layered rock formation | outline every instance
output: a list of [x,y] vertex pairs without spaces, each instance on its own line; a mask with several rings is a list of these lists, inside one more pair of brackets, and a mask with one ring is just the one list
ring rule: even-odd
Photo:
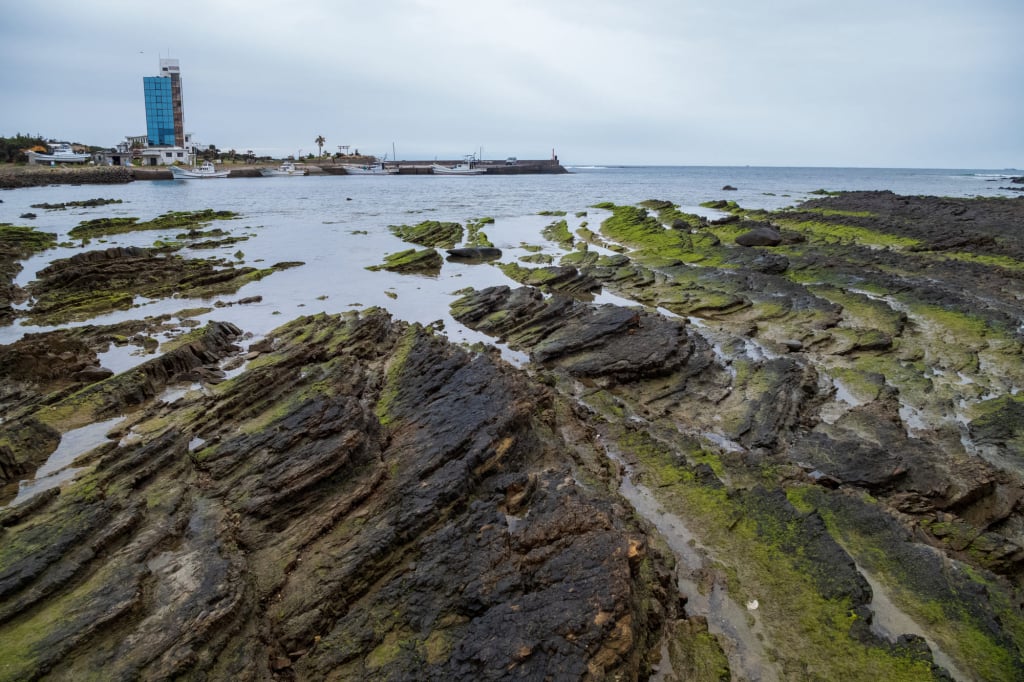
[[[193,392],[172,403],[150,402],[118,427],[115,437],[79,463],[89,471],[68,491],[2,512],[4,553],[0,565],[0,679],[160,677],[205,675],[216,679],[458,679],[643,677],[650,666],[652,648],[666,619],[676,616],[668,570],[634,521],[605,487],[577,483],[570,446],[559,434],[553,397],[486,355],[469,355],[422,328],[394,322],[381,310],[360,315],[303,317],[278,330],[243,374],[207,393]],[[55,406],[103,415],[111,403],[130,403],[135,392],[117,377],[96,385],[106,398],[99,405],[71,397]],[[207,336],[235,330],[210,327]]]
[[[729,218],[707,221],[660,199],[637,206],[601,205],[608,214],[594,230],[559,219],[545,233],[561,262],[532,268],[530,257],[498,266],[517,284],[462,290],[450,309],[456,321],[529,358],[521,370],[507,365],[496,350],[453,346],[438,329],[396,321],[382,310],[298,318],[249,345],[240,326],[214,322],[156,350],[153,336],[173,325],[167,318],[33,334],[0,350],[0,481],[27,479],[73,430],[123,414],[106,439],[74,460],[76,478],[0,510],[0,679],[594,679],[784,679],[1015,680],[1024,675],[1024,560],[1021,291],[1023,201],[899,197],[888,193],[849,193],[770,213],[719,203]],[[42,271],[25,314],[68,314],[108,297],[111,281],[153,293],[220,277],[229,290],[265,273],[198,261],[157,268],[150,248],[86,251]],[[448,267],[432,250],[463,234],[458,224],[424,223],[395,233],[432,249],[431,268]],[[110,343],[131,343],[153,356],[132,370],[109,377],[97,357]],[[636,302],[634,306],[593,303],[604,290]],[[11,278],[25,252],[11,246],[5,268]],[[771,231],[770,240],[737,239],[754,231]],[[24,230],[3,234],[36,243]],[[89,228],[122,229],[109,221]]]

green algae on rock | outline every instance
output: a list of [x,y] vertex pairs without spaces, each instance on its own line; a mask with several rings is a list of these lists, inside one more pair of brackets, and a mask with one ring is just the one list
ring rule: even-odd
[[542,230],[542,234],[545,238],[558,243],[562,247],[567,249],[573,247],[574,238],[568,228],[567,220],[559,220],[551,223]]
[[5,223],[0,225],[0,255],[5,259],[23,259],[34,253],[48,249],[56,245],[56,235],[52,233],[42,232],[30,227],[17,226]]
[[212,209],[186,212],[168,212],[152,220],[140,222],[138,218],[101,218],[84,221],[69,231],[69,236],[76,239],[86,239],[100,236],[147,230],[168,230],[199,227],[215,220],[226,220],[238,217],[236,213],[229,211],[216,211]]
[[453,248],[463,240],[464,230],[460,223],[450,222],[442,222],[430,220],[422,222],[414,226],[405,225],[389,226],[389,230],[396,236],[405,241],[422,246],[436,248]]
[[554,291],[588,300],[592,299],[593,293],[601,288],[600,283],[570,265],[551,266],[532,268],[523,267],[515,263],[502,263],[497,266],[509,277],[518,282],[543,289],[547,291]]
[[56,246],[56,234],[41,232],[29,227],[24,227],[7,224],[0,224],[0,323],[6,323],[13,319],[16,314],[11,304],[22,298],[24,294],[21,289],[13,284],[15,277],[23,270],[20,261],[35,253],[41,252]]
[[433,248],[419,250],[411,249],[386,255],[383,264],[371,266],[365,268],[372,271],[385,270],[401,273],[410,273],[430,275],[438,274],[443,264],[443,260],[439,253]]
[[494,218],[486,217],[478,220],[467,222],[467,236],[464,246],[469,247],[494,247],[494,245],[483,231],[483,226],[495,224]]
[[52,324],[89,318],[103,312],[133,307],[136,296],[156,298],[177,294],[198,297],[207,297],[236,291],[247,283],[260,279],[276,271],[300,264],[296,263],[280,263],[267,268],[237,267],[223,259],[193,259],[165,253],[165,249],[147,249],[136,247],[113,247],[104,250],[84,252],[68,258],[55,261],[37,273],[39,278],[27,287],[35,298],[26,316],[38,323],[45,322]]
[[86,207],[93,207],[123,203],[122,199],[111,199],[97,198],[95,199],[65,202],[54,204],[47,203],[31,204],[31,208],[38,208],[48,210],[66,210],[67,208]]

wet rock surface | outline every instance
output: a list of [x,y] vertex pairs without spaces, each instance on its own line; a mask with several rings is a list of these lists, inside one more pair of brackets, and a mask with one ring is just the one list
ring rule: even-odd
[[51,247],[56,244],[56,234],[41,232],[29,227],[0,224],[0,323],[9,324],[15,315],[12,304],[24,300],[25,294],[21,288],[14,285],[14,279],[22,269],[20,261],[35,253]]
[[33,321],[55,323],[84,319],[105,312],[133,307],[136,296],[157,298],[186,293],[201,296],[234,291],[247,283],[261,278],[272,272],[297,265],[293,263],[281,263],[262,269],[250,266],[235,267],[234,262],[221,258],[199,259],[182,257],[161,248],[113,247],[106,249],[89,251],[56,261],[37,273],[38,278],[27,288],[34,301],[25,315]]
[[368,267],[369,270],[386,270],[399,273],[411,273],[427,275],[435,275],[439,273],[444,261],[439,253],[433,248],[419,250],[411,249],[387,255],[382,264]]
[[[928,624],[929,650],[957,657],[954,677],[971,678],[956,665],[1001,679],[1014,679],[1024,668],[1021,650],[1009,641],[1024,631],[1024,619],[1014,600],[1022,579],[1020,428],[1015,387],[1021,386],[1018,288],[1015,282],[1022,255],[1013,234],[1024,224],[1024,203],[1013,200],[946,200],[868,192],[842,194],[770,214],[732,209],[738,219],[711,227],[678,219],[661,203],[646,202],[659,211],[661,228],[646,214],[618,206],[600,235],[629,248],[614,258],[568,252],[562,259],[605,287],[651,307],[615,314],[562,297],[556,286],[545,286],[551,297],[533,289],[493,288],[469,293],[452,305],[455,318],[524,352],[552,374],[551,383],[579,396],[611,425],[601,429],[637,467],[665,482],[664,459],[691,468],[697,490],[678,494],[688,500],[723,485],[736,496],[719,505],[754,523],[759,540],[795,558],[790,565],[830,601],[841,593],[862,623],[847,635],[898,658],[911,651],[896,638],[875,642],[871,594],[853,561],[883,578],[909,612]],[[896,557],[914,554],[964,567],[969,580],[905,571]],[[764,229],[766,222],[782,236],[768,253],[728,247],[726,237]],[[1003,663],[996,665],[960,648],[963,632],[979,637]],[[944,617],[957,612],[956,627],[939,626],[927,610],[940,593]],[[652,307],[704,319],[699,326],[671,322],[651,312]],[[825,533],[828,552],[795,549],[792,542],[809,542]],[[873,497],[857,514],[845,503],[856,490]],[[713,475],[700,464],[709,445],[718,451]],[[941,666],[922,659],[924,678],[945,676]],[[638,441],[634,433],[639,422],[657,438]],[[760,490],[768,476],[776,490],[751,496],[745,490]],[[774,500],[771,521],[761,520],[766,500]],[[703,521],[683,506],[678,513],[701,526]],[[850,575],[840,591],[828,579]],[[784,661],[781,675],[802,677]],[[743,579],[763,587],[765,582],[752,573]],[[885,536],[871,529],[884,518]],[[734,542],[722,541],[717,550],[727,552]],[[801,509],[785,515],[790,499]],[[777,628],[789,617],[772,614]],[[987,391],[1011,394],[993,401]],[[739,268],[705,266],[718,261]],[[532,284],[530,272],[515,279]],[[894,558],[878,562],[875,551]],[[654,362],[645,370],[645,350]]]
[[[379,309],[360,315],[303,317],[277,330],[256,366],[208,395],[140,408],[114,439],[89,455],[84,480],[29,512],[3,518],[5,548],[0,566],[0,627],[4,632],[2,679],[27,679],[48,671],[54,677],[207,675],[214,678],[502,679],[511,671],[526,678],[643,677],[666,610],[669,572],[610,490],[576,483],[554,424],[553,396],[485,355],[468,355],[423,328],[394,322]],[[127,403],[133,389],[107,388]],[[73,616],[55,619],[48,603]]]
[[[146,339],[173,322],[159,319],[30,335],[0,350],[0,477],[12,483],[32,476],[71,429],[122,414],[106,440],[76,458],[74,480],[0,510],[0,679],[80,678],[301,679],[674,679],[1019,679],[1024,673],[1024,560],[1021,295],[1023,201],[943,199],[858,191],[814,200],[780,212],[746,211],[732,202],[719,202],[729,219],[708,221],[660,199],[629,207],[601,206],[611,217],[572,233],[566,219],[544,228],[561,261],[527,268],[524,261],[497,264],[515,284],[461,290],[450,307],[454,320],[529,358],[520,369],[502,362],[496,349],[456,347],[435,328],[397,321],[381,310],[297,318],[245,348],[243,328],[212,322],[159,349]],[[27,311],[90,292],[159,290],[168,254],[134,247],[86,251],[40,271]],[[114,342],[154,355],[131,371],[111,375],[97,359]],[[401,235],[435,255],[462,226],[423,224]],[[741,245],[737,237],[768,228],[780,238],[773,246]],[[594,302],[607,291],[636,305]],[[173,400],[160,398],[167,387],[184,387]]]

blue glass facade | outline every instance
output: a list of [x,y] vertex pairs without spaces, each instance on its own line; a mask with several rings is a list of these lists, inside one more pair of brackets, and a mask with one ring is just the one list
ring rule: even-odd
[[172,94],[172,79],[168,77],[144,77],[144,89],[148,144],[154,146],[164,145],[175,146],[174,108]]

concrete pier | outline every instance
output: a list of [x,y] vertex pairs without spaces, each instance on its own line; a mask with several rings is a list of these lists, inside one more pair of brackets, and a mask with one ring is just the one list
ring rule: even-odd
[[[509,163],[504,160],[485,160],[474,163],[476,167],[486,169],[484,175],[539,174],[556,174],[569,172],[560,163],[556,157],[551,159],[537,160],[518,160],[514,163]],[[433,175],[432,165],[436,164],[451,167],[465,162],[462,158],[457,160],[425,160],[384,162],[386,168],[398,168],[398,175]],[[320,164],[320,170],[325,173],[332,174],[345,174],[342,161],[336,164],[328,163]]]

